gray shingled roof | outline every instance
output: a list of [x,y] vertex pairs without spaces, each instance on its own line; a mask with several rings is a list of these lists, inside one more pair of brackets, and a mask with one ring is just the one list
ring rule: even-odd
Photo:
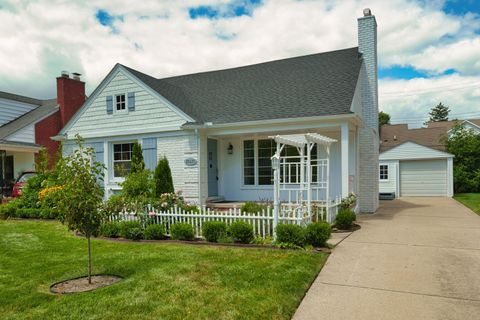
[[58,110],[58,105],[56,99],[52,99],[42,100],[18,95],[5,92],[0,92],[0,98],[17,101],[34,105],[39,105],[36,108],[7,123],[0,127],[0,140],[5,138],[27,126],[40,120]]
[[361,60],[357,47],[346,49],[274,61],[230,69],[158,79],[124,66],[130,72],[198,122],[228,123],[259,120],[349,114],[352,101],[361,65]]

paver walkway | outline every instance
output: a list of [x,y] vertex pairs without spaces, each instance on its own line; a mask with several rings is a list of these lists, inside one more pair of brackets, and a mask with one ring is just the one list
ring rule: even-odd
[[480,217],[453,199],[443,198],[403,198],[382,203],[378,213],[371,215],[361,215],[358,220],[363,229],[355,232],[338,245],[297,310],[294,319],[366,319],[370,320],[409,319],[480,319]]

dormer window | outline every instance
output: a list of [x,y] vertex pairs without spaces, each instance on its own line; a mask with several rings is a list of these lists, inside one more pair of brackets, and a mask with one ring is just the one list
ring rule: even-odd
[[126,103],[125,94],[121,94],[116,96],[116,109],[117,111],[121,111],[126,109]]

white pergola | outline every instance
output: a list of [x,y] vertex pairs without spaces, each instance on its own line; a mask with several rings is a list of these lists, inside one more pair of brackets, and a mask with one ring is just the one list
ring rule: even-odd
[[[274,171],[274,228],[278,223],[278,219],[280,211],[280,194],[281,190],[291,190],[295,189],[296,193],[295,201],[302,207],[306,200],[306,208],[307,212],[311,217],[312,203],[312,168],[321,162],[325,170],[325,174],[322,181],[316,181],[316,189],[320,188],[325,189],[326,198],[324,202],[328,203],[329,199],[329,179],[328,179],[330,151],[330,145],[338,140],[336,140],[316,133],[308,133],[304,134],[279,135],[268,137],[276,141],[276,151],[272,158],[272,167]],[[311,151],[315,145],[324,147],[327,157],[326,159],[316,159],[316,164],[312,164]],[[287,145],[292,146],[297,148],[299,156],[289,158],[299,158],[298,162],[287,161],[288,156],[282,156],[282,151]],[[290,176],[293,166],[296,178],[292,180]],[[282,168],[284,181],[281,181]],[[304,194],[306,190],[306,199],[304,199]]]

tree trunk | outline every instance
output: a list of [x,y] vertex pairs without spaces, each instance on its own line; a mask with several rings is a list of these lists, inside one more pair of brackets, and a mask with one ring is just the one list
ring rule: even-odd
[[88,283],[91,284],[91,251],[90,236],[87,237],[88,245]]

